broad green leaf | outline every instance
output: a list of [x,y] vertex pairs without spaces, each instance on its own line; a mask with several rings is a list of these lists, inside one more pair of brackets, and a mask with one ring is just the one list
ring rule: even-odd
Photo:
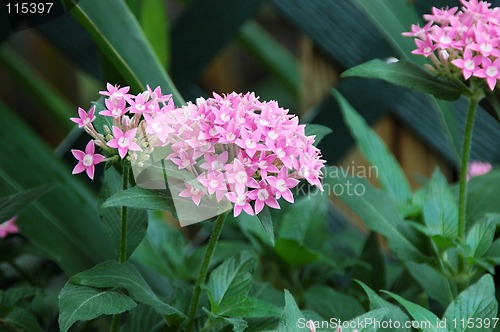
[[0,292],[2,295],[0,302],[0,306],[4,306],[11,307],[16,306],[21,300],[25,300],[33,297],[40,292],[40,289],[34,287],[20,286],[15,286],[17,287],[12,287]]
[[[109,0],[105,1],[97,0],[62,0],[74,7],[69,11],[89,33],[102,51],[119,72],[126,78],[128,83],[137,91],[145,90],[147,84],[152,87],[161,86],[164,92],[172,93],[175,101],[179,105],[185,102],[166,73],[146,38],[138,22],[124,1],[118,0]],[[132,41],[134,47],[130,46]]]
[[[126,257],[128,258],[134,251],[141,242],[146,234],[148,223],[148,217],[146,211],[139,209],[127,208],[125,213],[126,219]],[[120,256],[121,249],[122,219],[122,208],[118,207],[104,207],[100,206],[99,211],[101,222],[104,228],[108,233],[114,246],[116,254]],[[113,167],[105,171],[105,179],[99,194],[99,202],[104,202],[110,197],[122,191],[122,176]]]
[[440,327],[441,321],[435,314],[419,305],[411,302],[407,300],[396,294],[386,291],[384,291],[396,300],[407,310],[414,320],[423,323],[430,325],[425,328],[421,328],[425,332],[447,332],[447,329]]
[[156,55],[163,68],[167,68],[169,61],[169,42],[168,19],[165,1],[161,0],[142,0],[140,14],[141,15],[140,22],[144,33],[151,46],[155,52]]
[[270,243],[270,239],[269,235],[266,231],[261,220],[256,216],[251,216],[245,213],[241,213],[238,217],[234,218],[232,215],[228,215],[228,223],[236,223],[241,230],[243,234],[247,237],[255,249],[266,250],[261,246],[267,246],[268,243]]
[[152,307],[144,305],[139,305],[131,310],[128,315],[127,323],[121,327],[120,332],[142,332],[146,331],[151,332],[157,332],[161,331],[165,326],[165,322],[163,319]]
[[[451,304],[447,309],[443,317],[447,321],[447,325],[450,332],[467,331],[492,331],[493,323],[490,328],[482,328],[478,324],[487,322],[485,320],[491,320],[497,317],[498,304],[495,295],[495,285],[491,275],[485,274],[479,281],[472,285],[460,294]],[[466,325],[462,327],[461,319],[465,319],[466,323],[473,320],[473,324],[469,327]]]
[[[171,33],[171,41],[172,45],[171,54],[172,58],[171,69],[172,77],[181,91],[192,92],[190,85],[198,79],[203,69],[228,45],[235,39],[240,28],[250,19],[256,15],[264,0],[247,0],[243,2],[231,0],[211,0],[209,1],[190,1],[189,3],[172,24]],[[194,98],[200,96],[196,91]]]
[[179,319],[185,316],[175,308],[161,301],[151,289],[135,266],[131,262],[120,263],[116,261],[106,261],[86,271],[81,272],[69,279],[71,283],[86,286],[100,288],[122,288],[126,290],[130,297],[136,301],[152,306],[158,314],[170,316],[174,319]]
[[424,290],[429,297],[437,300],[445,309],[453,299],[456,292],[456,286],[454,282],[428,264],[419,264],[412,262],[407,262],[406,266],[411,275]]
[[352,272],[352,278],[363,282],[373,289],[386,289],[386,266],[384,255],[381,251],[377,234],[372,231],[367,238],[362,251],[360,258],[361,261],[367,263],[366,265],[359,264],[354,266]]
[[470,179],[467,188],[467,205],[466,210],[467,222],[468,228],[481,219],[488,213],[500,213],[500,204],[498,204],[498,197],[500,197],[500,170],[495,169],[487,174]]
[[500,215],[496,214],[489,214],[476,223],[468,232],[467,234],[465,243],[467,247],[466,256],[471,257],[480,258],[488,251],[492,244],[494,239],[496,227],[500,222]]
[[267,235],[272,246],[276,245],[275,244],[275,238],[274,233],[273,222],[271,214],[269,209],[266,205],[264,208],[257,216],[261,223]]
[[306,291],[305,296],[307,307],[308,308],[316,312],[325,319],[332,317],[345,321],[349,320],[365,312],[359,301],[352,296],[335,291],[331,288],[323,286],[313,286]]
[[6,197],[0,197],[0,223],[7,220],[18,214],[27,206],[33,201],[55,187],[55,185],[49,184],[33,188],[23,191],[17,193]]
[[149,216],[147,234],[145,238],[133,254],[132,257],[142,264],[149,266],[168,277],[169,280],[181,279],[186,280],[193,277],[197,270],[189,269],[186,261],[190,255],[187,249],[186,242],[182,234],[177,227],[173,226],[166,221],[165,217],[162,213],[149,211]]
[[304,245],[295,240],[284,238],[279,238],[276,242],[276,244],[274,248],[277,254],[285,261],[289,264],[296,267],[300,267],[307,264],[317,261],[320,257],[318,253],[310,249]]
[[25,308],[20,306],[15,306],[6,312],[1,314],[0,318],[1,326],[7,327],[7,331],[20,331],[39,332],[43,331],[36,318],[32,313]]
[[82,320],[84,321],[91,320],[102,315],[107,315],[118,314],[129,310],[135,307],[136,303],[129,297],[115,290],[100,290],[90,287],[75,285],[68,282],[59,295],[59,309],[60,307],[59,323],[60,331],[65,332],[77,321]]
[[99,222],[95,194],[81,180],[85,175],[71,175],[71,168],[66,165],[55,155],[51,148],[46,145],[12,113],[4,105],[0,104],[0,150],[6,158],[0,158],[0,196],[5,196],[50,183],[59,183],[58,189],[47,192],[26,208],[17,220],[17,225],[21,228],[23,235],[36,247],[39,252],[53,260],[66,274],[71,275],[94,265],[102,261],[113,257],[113,250]]
[[[311,249],[321,250],[328,238],[328,231],[326,223],[328,204],[328,195],[323,192],[315,190],[307,196],[296,199],[295,203],[287,210],[283,217],[279,231],[279,238],[282,239],[294,240],[299,244]],[[296,189],[300,192],[300,188]]]
[[258,59],[285,84],[288,89],[294,94],[298,94],[300,89],[300,84],[297,60],[293,54],[267,32],[254,20],[250,20],[243,25],[239,31],[238,36],[239,41]]
[[29,93],[30,98],[40,103],[47,112],[52,115],[51,119],[57,120],[59,126],[63,127],[68,131],[74,128],[75,124],[68,119],[72,112],[70,111],[76,108],[68,102],[59,92],[52,88],[51,84],[31,67],[29,63],[22,59],[23,57],[15,53],[12,49],[5,45],[0,48],[0,63],[13,74],[14,79],[19,81],[24,89],[23,93]]
[[[357,281],[361,286],[367,294],[370,302],[370,310],[383,309],[387,309],[389,310],[385,318],[387,319],[391,319],[394,321],[400,322],[401,326],[406,322],[410,320],[407,314],[401,310],[401,308],[387,301],[374,292],[373,290],[361,281]],[[408,328],[401,327],[400,329],[387,329],[387,331],[402,331],[407,332],[412,331]]]
[[342,328],[342,331],[349,332],[374,332],[379,330],[375,324],[368,324],[368,322],[383,322],[389,313],[389,310],[386,308],[382,308],[380,309],[372,310],[351,320],[347,323],[345,328]]
[[[385,37],[397,52],[398,57],[405,58],[411,57],[411,51],[416,48],[413,39],[402,36],[402,32],[410,30],[410,24],[415,24],[421,20],[413,5],[403,0],[356,0],[352,2],[364,11],[378,29],[385,35]],[[414,60],[420,64],[426,63],[423,57],[413,56],[412,60]]]
[[227,303],[233,303],[235,298],[242,298],[247,295],[252,283],[252,274],[257,263],[255,255],[249,251],[243,251],[225,262],[214,270],[210,275],[207,285],[207,290],[211,306],[211,312],[218,314],[225,308],[227,308]]
[[133,208],[160,211],[171,211],[175,216],[176,210],[170,192],[166,190],[154,190],[141,188],[136,186],[116,193],[105,201],[102,205],[103,208],[125,206]]
[[485,256],[488,260],[492,261],[494,265],[500,265],[500,239],[498,239],[494,241],[487,252],[486,252]]
[[232,301],[224,304],[224,308],[222,308],[217,314],[221,316],[230,317],[242,317],[246,318],[267,317],[281,317],[282,310],[273,304],[269,302],[251,297],[248,296],[243,298],[232,298]]
[[[367,180],[358,178],[332,178],[326,177],[324,180],[324,187],[328,190],[332,191],[337,190],[335,186],[342,188],[343,194],[338,197],[347,204],[364,222],[368,228],[381,234],[386,237],[390,248],[400,259],[405,260],[425,262],[429,259],[411,242],[403,235],[405,224],[398,212],[396,206],[386,193],[373,187]],[[356,189],[360,195],[350,194],[348,191],[350,187],[354,194]]]
[[411,190],[407,180],[401,168],[394,157],[388,150],[384,143],[373,130],[369,127],[365,121],[352,107],[338,91],[332,89],[332,94],[336,99],[339,104],[344,117],[344,121],[349,128],[358,145],[359,149],[370,164],[376,167],[377,172],[376,176],[382,187],[386,190],[390,197],[400,205],[405,204],[411,196]]
[[[233,327],[232,331],[235,332],[243,332],[248,326],[248,324],[244,319],[240,318],[226,317],[215,314],[209,311],[205,308],[204,307],[202,308],[208,316],[210,321],[224,324],[222,326],[218,325],[215,325],[213,330],[208,330],[211,331],[221,331],[223,326],[232,325]],[[206,330],[206,327],[204,325],[203,330]]]
[[314,145],[317,146],[324,137],[329,134],[333,132],[332,131],[331,129],[325,126],[317,124],[307,124],[305,130],[306,137],[307,136],[315,136],[315,140]]
[[[281,317],[277,332],[302,331],[309,331],[309,329],[305,328],[305,323],[306,321],[304,316],[298,307],[293,297],[289,291],[286,289],[284,290],[285,296],[285,305],[283,313]],[[304,328],[299,328],[298,326],[301,322],[304,323]]]
[[458,207],[454,197],[446,180],[440,171],[436,169],[429,184],[424,200],[423,212],[425,224],[427,225],[428,231],[428,235],[435,236],[439,236],[454,239],[458,236]]
[[436,98],[453,101],[458,99],[462,93],[468,93],[468,89],[465,85],[461,86],[454,82],[436,76],[422,67],[407,61],[403,60],[393,63],[389,63],[378,59],[374,59],[365,63],[349,69],[342,74],[341,77],[362,77],[380,79],[387,81],[393,84],[414,90],[434,95]]

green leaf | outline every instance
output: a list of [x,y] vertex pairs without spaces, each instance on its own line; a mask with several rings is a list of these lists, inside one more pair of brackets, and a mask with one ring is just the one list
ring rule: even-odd
[[165,322],[162,318],[154,309],[149,306],[143,305],[139,305],[131,310],[128,315],[129,319],[127,321],[126,325],[119,330],[122,332],[142,332],[146,331],[151,332],[158,332],[162,330],[165,326]]
[[137,248],[132,257],[142,264],[147,265],[153,268],[168,277],[169,281],[178,278],[185,280],[194,277],[196,272],[189,268],[186,261],[190,255],[185,239],[179,229],[166,222],[163,214],[159,212],[149,212],[147,235],[141,244]]
[[406,265],[408,270],[412,276],[423,289],[429,297],[437,300],[445,309],[453,299],[456,292],[456,286],[454,282],[428,264],[417,264],[413,262],[407,262]]
[[407,300],[396,294],[386,291],[382,291],[388,294],[400,303],[410,314],[415,321],[424,322],[430,325],[422,329],[425,332],[447,332],[447,330],[443,328],[439,327],[441,320],[433,313],[417,304],[411,302]]
[[362,251],[360,260],[368,264],[364,265],[358,264],[352,269],[352,279],[356,279],[365,283],[370,287],[376,289],[386,289],[386,272],[384,255],[381,251],[377,234],[372,231],[367,238]]
[[264,208],[257,216],[260,221],[263,228],[264,228],[265,232],[267,235],[272,246],[276,245],[275,244],[274,228],[273,227],[272,217],[269,209],[266,205]]
[[[100,225],[97,212],[95,194],[80,180],[85,176],[71,175],[71,169],[56,156],[51,148],[46,145],[10,111],[0,102],[0,151],[9,158],[0,158],[0,197],[50,183],[59,183],[58,189],[47,192],[25,209],[16,222],[23,234],[37,249],[39,253],[53,260],[66,274],[71,275],[94,265],[101,261],[113,258],[113,250],[105,233]],[[32,166],[36,164],[36,172]]]
[[320,258],[319,254],[313,251],[307,247],[300,243],[295,240],[283,238],[279,238],[276,242],[275,249],[276,253],[285,261],[289,264],[296,267],[300,267],[307,264],[317,261]]
[[[335,188],[339,186],[344,193],[338,197],[343,201],[362,219],[368,228],[385,236],[391,249],[400,259],[405,260],[425,262],[429,260],[404,234],[406,224],[399,214],[395,205],[388,195],[384,192],[375,188],[366,179],[352,178],[335,178],[325,177],[324,182],[325,190],[340,190]],[[353,192],[357,190],[360,195],[354,194],[348,192],[350,187]]]
[[[495,287],[492,275],[486,274],[477,282],[468,288],[460,294],[447,309],[443,317],[447,321],[447,325],[450,332],[459,331],[492,331],[493,323],[490,328],[480,328],[478,321],[483,323],[487,320],[491,320],[497,317],[498,304],[495,295]],[[461,319],[465,319],[466,323],[472,321],[473,323],[471,327],[461,325]]]
[[332,131],[331,129],[325,126],[317,124],[307,124],[305,128],[305,135],[308,136],[315,136],[314,146],[315,145],[316,147],[324,137],[329,134],[333,132]]
[[133,208],[160,211],[169,211],[175,215],[176,213],[175,206],[169,191],[165,190],[154,190],[142,188],[137,186],[116,193],[106,200],[102,205],[103,208],[112,207],[125,206]]
[[292,93],[298,94],[300,90],[300,84],[297,60],[293,54],[288,50],[270,34],[266,31],[254,20],[250,20],[242,26],[238,34],[238,40],[259,60],[273,73],[281,80]]
[[0,222],[6,221],[14,216],[19,214],[22,210],[32,202],[56,186],[53,184],[48,184],[44,185],[19,192],[15,194],[5,197],[0,197]]
[[306,328],[302,329],[298,328],[298,322],[305,322],[305,317],[299,309],[293,297],[289,291],[286,289],[284,290],[285,296],[285,305],[283,313],[281,317],[277,332],[300,331],[309,331]]
[[3,315],[0,319],[1,325],[4,326],[9,327],[8,331],[12,330],[17,331],[41,332],[43,331],[36,318],[31,312],[20,306],[16,306],[11,309]]
[[[148,84],[152,87],[161,86],[164,92],[172,93],[175,101],[179,105],[184,103],[183,99],[162,66],[146,38],[138,22],[124,1],[118,0],[101,1],[97,0],[63,0],[73,6],[70,12],[90,34],[101,50],[120,73],[126,78],[128,83],[137,91],[145,90]],[[131,47],[131,41],[133,41],[133,47]]]
[[[226,317],[215,314],[209,311],[205,308],[201,308],[206,312],[208,316],[210,321],[217,322],[223,322],[225,327],[227,325],[232,325],[233,327],[233,332],[242,332],[248,327],[248,323],[243,319],[242,318],[238,318]],[[211,331],[218,331],[222,330],[220,326],[215,326],[218,328],[214,330],[208,330]]]
[[[374,292],[373,290],[361,281],[357,281],[361,286],[367,294],[370,302],[370,310],[383,309],[388,309],[388,312],[386,318],[395,321],[400,322],[401,326],[406,322],[410,320],[407,314],[401,310],[401,308],[387,301]],[[387,331],[401,331],[408,332],[412,329],[402,327],[399,329],[387,329]]]
[[467,189],[467,205],[466,209],[467,223],[469,227],[489,213],[500,213],[500,204],[498,204],[498,197],[500,197],[500,170],[495,169],[487,174],[480,176],[474,177],[468,182]]
[[14,79],[18,80],[22,84],[23,92],[29,94],[31,100],[36,100],[36,102],[42,105],[43,109],[53,116],[50,118],[56,120],[59,126],[68,131],[75,128],[75,124],[68,120],[72,113],[71,110],[76,108],[66,100],[58,91],[53,88],[51,83],[41,75],[35,71],[29,63],[21,56],[15,52],[9,47],[4,44],[0,49],[0,63],[13,74]]
[[190,2],[173,23],[171,31],[172,55],[172,63],[171,67],[173,79],[182,91],[190,90],[189,86],[199,78],[200,74],[213,58],[235,39],[239,30],[248,20],[255,16],[263,2],[262,0],[248,0],[244,2],[229,0],[198,0]]
[[142,29],[149,43],[155,52],[156,56],[163,67],[166,69],[169,62],[169,49],[168,51],[169,44],[168,17],[166,14],[166,6],[164,1],[160,0],[143,0],[141,3],[141,11],[140,9],[141,16],[140,20],[142,27]]
[[[420,21],[420,18],[413,5],[403,0],[356,0],[352,2],[362,9],[380,31],[384,34],[386,38],[398,53],[398,56],[402,58],[408,58],[415,47],[413,39],[402,36],[402,32],[409,29],[410,25]],[[423,64],[426,61],[421,57],[414,56],[415,61]]]
[[170,316],[174,319],[180,319],[185,316],[175,308],[161,301],[156,295],[133,264],[129,262],[120,263],[116,261],[106,261],[88,270],[79,273],[71,278],[70,283],[98,288],[114,288],[116,287],[125,289],[129,295],[134,300],[153,307],[155,311],[162,315]]
[[[127,223],[126,224],[126,257],[128,258],[134,251],[146,235],[148,224],[148,217],[146,211],[138,209],[128,208],[126,212]],[[118,207],[101,207],[99,209],[99,213],[102,225],[109,235],[114,245],[115,251],[120,256],[121,245],[122,219],[122,209]],[[104,202],[110,197],[121,191],[122,185],[122,176],[113,167],[105,171],[105,179],[99,194],[99,199],[100,203]]]
[[439,236],[454,239],[458,236],[458,207],[454,197],[445,178],[440,171],[436,169],[429,184],[424,200],[423,212],[425,224],[427,225],[428,231],[428,235],[435,236]]
[[59,304],[60,312],[59,321],[60,331],[65,332],[77,321],[82,320],[91,320],[102,315],[107,315],[118,314],[129,310],[135,307],[136,303],[129,297],[115,290],[100,290],[90,287],[75,285],[67,283],[59,295]]
[[225,262],[214,270],[211,274],[207,286],[207,290],[211,306],[211,312],[218,314],[224,309],[235,299],[242,298],[247,295],[252,283],[252,274],[257,263],[255,255],[249,251],[243,251]]
[[221,316],[238,318],[237,317],[251,318],[266,317],[281,317],[282,310],[273,304],[266,301],[247,296],[243,298],[239,297],[233,297],[232,300],[224,304],[223,306],[217,314]]
[[489,214],[476,223],[469,231],[467,234],[465,243],[467,246],[466,256],[469,257],[479,258],[486,254],[493,242],[497,225],[500,223],[500,215],[496,214]]
[[378,59],[375,59],[349,69],[342,74],[341,77],[362,77],[380,79],[384,80],[396,85],[412,89],[418,91],[431,94],[437,98],[452,101],[456,100],[460,97],[462,93],[468,93],[466,86],[462,87],[449,80],[440,78],[421,67],[408,61],[403,60],[393,63],[388,63]]
[[308,308],[316,312],[324,318],[334,317],[343,321],[349,320],[357,316],[362,314],[364,310],[359,301],[352,296],[335,291],[329,287],[321,286],[314,286],[309,288],[305,294],[306,303]]
[[404,204],[411,196],[411,190],[407,180],[401,168],[394,157],[389,151],[384,143],[373,130],[369,127],[365,121],[352,107],[338,91],[332,89],[332,95],[337,99],[344,117],[344,121],[349,128],[358,145],[359,148],[368,162],[376,168],[376,176],[381,185],[386,191],[392,199],[400,205]]
[[386,308],[382,308],[380,309],[372,310],[349,321],[347,328],[343,328],[342,331],[349,332],[374,332],[379,330],[375,325],[367,324],[363,322],[373,322],[377,321],[382,322],[389,313],[389,310]]
[[[328,238],[328,231],[326,222],[328,205],[328,196],[322,192],[318,191],[313,191],[307,196],[296,199],[294,204],[287,210],[283,217],[279,231],[279,238],[282,239],[294,240],[299,244],[311,249],[321,250]],[[299,193],[302,189],[298,188]]]

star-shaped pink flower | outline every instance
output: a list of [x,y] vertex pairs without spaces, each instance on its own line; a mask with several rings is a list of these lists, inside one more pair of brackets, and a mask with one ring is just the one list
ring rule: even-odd
[[79,107],[78,112],[79,118],[70,118],[71,121],[77,123],[79,127],[80,128],[84,127],[88,125],[96,119],[96,118],[94,114],[95,110],[95,106],[92,106],[88,112],[88,113],[83,109]]
[[74,168],[72,174],[77,174],[86,171],[86,172],[90,179],[93,179],[95,170],[95,165],[100,163],[106,158],[100,154],[95,154],[95,146],[94,141],[91,140],[86,146],[85,151],[73,149],[71,151],[74,156],[78,161],[77,165]]
[[142,150],[138,144],[134,140],[137,132],[137,128],[132,129],[127,131],[128,132],[123,133],[121,129],[113,125],[112,130],[114,138],[107,142],[107,145],[113,148],[117,148],[120,156],[123,160],[129,151],[140,151]]

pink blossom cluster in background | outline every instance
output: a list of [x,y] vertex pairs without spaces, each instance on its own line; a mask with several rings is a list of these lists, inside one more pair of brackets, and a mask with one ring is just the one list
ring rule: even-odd
[[105,127],[106,135],[98,133],[93,125],[95,108],[89,111],[79,110],[79,117],[71,119],[93,137],[85,151],[71,150],[79,162],[72,173],[87,171],[88,177],[93,178],[95,165],[106,160],[102,155],[95,153],[94,143],[105,150],[108,157],[118,154],[120,158],[128,158],[133,165],[139,168],[147,166],[155,148],[169,146],[170,152],[164,159],[176,165],[179,170],[186,170],[198,180],[198,186],[188,182],[179,196],[191,198],[197,206],[204,195],[214,195],[219,202],[225,198],[234,204],[234,215],[238,215],[243,211],[251,215],[258,213],[266,206],[279,209],[278,199],[282,197],[290,203],[294,200],[291,190],[303,179],[322,190],[321,181],[322,171],[325,161],[321,159],[321,152],[313,145],[315,136],[305,136],[305,125],[300,125],[296,116],[289,114],[274,101],[262,102],[252,93],[243,94],[233,93],[221,96],[214,93],[213,99],[198,98],[195,103],[189,103],[182,107],[175,107],[170,95],[163,95],[159,88],[147,90],[137,95],[128,94],[129,87],[120,88],[108,84],[108,89],[100,93],[107,97],[105,101],[106,109],[98,114],[111,118],[112,128]]
[[[402,33],[406,36],[414,37],[417,48],[412,53],[430,57],[438,69],[448,70],[456,67],[466,80],[472,76],[485,79],[490,89],[494,89],[500,77],[500,8],[490,8],[491,4],[487,2],[475,0],[460,0],[463,6],[460,10],[456,7],[440,9],[433,7],[432,14],[424,15],[424,19],[429,22],[424,26],[412,25],[411,32]],[[448,62],[452,63],[454,67],[449,68]]]
[[15,224],[17,217],[18,216],[15,216],[2,223],[0,223],[0,239],[2,239],[6,237],[10,234],[14,234],[19,232],[19,230],[16,224]]

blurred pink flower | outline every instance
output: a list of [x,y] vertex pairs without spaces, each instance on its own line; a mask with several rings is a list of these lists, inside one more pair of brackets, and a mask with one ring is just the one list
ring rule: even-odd
[[19,230],[15,223],[17,216],[15,216],[0,224],[0,239],[6,238],[5,237],[9,234],[14,234],[19,232]]
[[474,162],[469,163],[468,169],[467,180],[469,180],[473,177],[474,177],[486,174],[492,170],[492,165],[488,163],[484,162],[472,161]]

